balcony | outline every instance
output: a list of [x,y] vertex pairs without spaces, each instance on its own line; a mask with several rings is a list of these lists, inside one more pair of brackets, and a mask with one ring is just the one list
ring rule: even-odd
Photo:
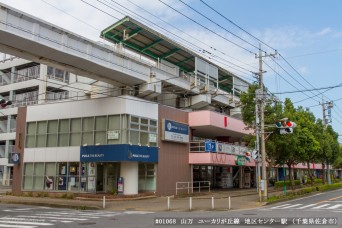
[[16,71],[18,72],[14,73],[14,78],[12,83],[11,81],[11,72],[3,73],[5,74],[0,75],[0,85],[4,86],[5,85],[13,84],[13,83],[17,83],[34,79],[39,78],[40,72],[40,67],[38,64],[37,66],[33,66],[31,67],[18,70]]
[[47,69],[47,78],[55,80],[66,83],[70,83],[69,82],[70,75],[69,72],[64,71],[53,67],[48,66]]
[[6,72],[8,73],[4,73],[0,75],[0,85],[2,86],[10,84],[11,74],[10,72]]
[[62,92],[55,93],[51,92],[47,92],[46,96],[46,100],[47,102],[51,102],[61,100],[69,99],[69,91],[64,91]]
[[16,121],[15,119],[11,119],[9,123],[10,125],[10,127],[8,131],[7,124],[8,126],[8,121],[6,120],[0,121],[0,133],[6,133],[15,132],[16,130]]
[[40,74],[40,65],[36,65],[31,67],[18,70],[17,71],[15,74],[15,77],[13,83],[17,83],[19,82],[26,81],[34,79],[39,78]]
[[[6,158],[9,156],[6,156],[6,145],[0,145],[0,158]],[[9,145],[8,148],[8,154],[10,154],[14,152],[14,145]]]

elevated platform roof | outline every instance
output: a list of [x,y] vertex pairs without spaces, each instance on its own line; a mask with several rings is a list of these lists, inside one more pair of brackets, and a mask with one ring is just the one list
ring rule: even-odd
[[[182,70],[186,72],[193,72],[195,69],[195,57],[203,59],[204,58],[180,44],[170,39],[149,27],[127,16],[103,30],[100,36],[110,42],[115,43],[122,43],[127,47],[156,60],[165,60],[177,66]],[[211,62],[209,63],[219,68],[219,81],[225,81],[221,86],[226,86],[232,83],[231,77],[236,77],[235,75],[227,70],[222,68]]]

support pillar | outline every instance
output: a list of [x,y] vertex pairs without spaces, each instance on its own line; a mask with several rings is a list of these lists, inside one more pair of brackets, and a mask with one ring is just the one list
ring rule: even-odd
[[120,171],[120,176],[124,178],[124,195],[137,194],[138,194],[138,173],[139,163],[137,162],[121,162]]

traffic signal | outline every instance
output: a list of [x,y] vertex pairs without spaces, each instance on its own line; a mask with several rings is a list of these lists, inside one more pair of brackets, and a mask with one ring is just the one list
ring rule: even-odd
[[5,108],[7,105],[11,105],[13,103],[10,101],[6,101],[5,99],[1,99],[0,102],[2,108]]
[[288,118],[284,118],[280,120],[275,123],[278,128],[280,128],[280,134],[289,134],[293,133],[293,128],[296,127],[296,123],[291,121],[288,121]]
[[251,161],[251,154],[248,150],[245,154],[246,158],[247,161]]

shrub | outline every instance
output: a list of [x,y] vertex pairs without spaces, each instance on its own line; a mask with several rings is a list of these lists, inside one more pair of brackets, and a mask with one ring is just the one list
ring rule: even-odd
[[314,178],[314,184],[323,184],[323,180],[321,179],[316,178],[315,180]]
[[[275,182],[275,187],[277,188],[284,187],[284,181],[279,181]],[[285,183],[286,186],[292,186],[291,180],[286,180]],[[300,184],[300,180],[294,180],[294,182],[295,186],[301,185]]]

